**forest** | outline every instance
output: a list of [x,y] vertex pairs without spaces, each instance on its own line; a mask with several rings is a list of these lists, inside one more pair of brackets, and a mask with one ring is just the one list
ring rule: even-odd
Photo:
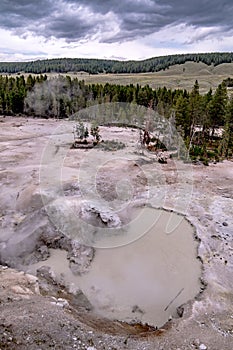
[[[113,102],[125,102],[132,105],[136,104],[152,110],[169,119],[173,117],[176,127],[184,140],[192,161],[201,161],[208,166],[209,160],[218,161],[224,158],[232,158],[233,150],[233,98],[229,97],[225,80],[220,84],[214,93],[211,89],[205,94],[200,95],[198,81],[196,81],[191,91],[164,88],[152,89],[149,85],[143,86],[130,84],[125,86],[113,84],[87,84],[82,80],[68,76],[59,76],[48,79],[47,75],[34,76],[30,75],[26,78],[22,75],[17,77],[0,76],[0,114],[4,116],[9,115],[21,115],[46,118],[55,118],[59,119],[71,117],[80,110],[98,104]],[[128,115],[123,112],[120,118],[120,123],[130,125],[136,122]]]
[[223,63],[229,63],[233,62],[233,53],[229,52],[223,53],[215,53],[180,54],[156,57],[139,61],[130,60],[132,61],[123,61],[99,59],[68,58],[40,60],[27,62],[0,62],[0,73],[28,73],[43,74],[53,72],[61,73],[85,71],[90,74],[107,73],[135,73],[156,72],[162,70],[168,69],[171,65],[182,64],[188,61],[195,62],[202,62],[208,65],[212,65],[216,66]]

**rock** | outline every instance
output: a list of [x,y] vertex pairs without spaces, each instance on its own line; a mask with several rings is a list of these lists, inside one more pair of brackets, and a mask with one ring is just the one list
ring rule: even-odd
[[192,344],[197,348],[200,346],[200,340],[199,339],[195,339]]
[[[6,237],[0,238],[0,250],[1,259],[1,263],[9,266],[14,267],[22,265],[28,265],[45,259],[49,256],[47,248],[47,240],[52,241],[57,234],[47,218],[42,211],[37,211],[27,215]],[[43,248],[39,251],[38,247],[43,247]],[[3,240],[4,238],[4,242],[1,242]]]
[[205,213],[206,220],[207,219],[212,221],[213,219],[213,215],[209,214],[210,213]]
[[81,193],[80,188],[78,184],[79,183],[65,183],[63,187],[63,191],[65,196],[81,196]]
[[167,164],[167,159],[162,157],[159,157],[158,160],[159,163],[162,164]]
[[84,219],[90,220],[90,223],[95,223],[97,227],[98,226],[103,225],[103,227],[116,228],[120,226],[121,225],[121,221],[118,215],[110,210],[106,208],[103,207],[97,203],[90,203],[86,202],[85,204],[84,202],[81,208],[81,217]]
[[43,200],[40,191],[36,186],[31,184],[24,189],[20,192],[19,192],[17,200],[16,207],[17,210],[21,210],[28,213],[38,210],[43,207]]
[[103,204],[98,201],[90,201],[79,199],[73,199],[70,197],[63,197],[55,200],[46,207],[47,214],[52,222],[56,224],[56,229],[69,239],[78,241],[85,245],[92,246],[95,242],[99,232],[102,236],[102,228],[110,229],[112,235],[114,229],[118,229],[121,225],[121,221],[118,215]]
[[67,300],[62,298],[58,298],[57,301],[56,305],[61,307],[64,308],[69,306],[69,304]]
[[199,350],[206,350],[208,348],[203,344],[202,343],[199,347]]
[[228,223],[224,221],[222,224],[224,226],[228,226]]
[[24,285],[23,287],[18,285],[13,286],[11,287],[11,291],[15,294],[20,294],[18,295],[23,296],[28,297],[28,296],[33,294],[33,293],[28,287],[27,289]]
[[121,222],[120,221],[119,217],[118,217],[114,214],[113,214],[110,212],[103,212],[101,213],[100,211],[100,215],[99,213],[101,219],[103,223],[107,225],[109,227],[115,227],[119,226]]
[[79,290],[77,291],[71,295],[70,294],[71,302],[72,306],[75,306],[84,308],[88,311],[89,311],[93,309],[93,307],[87,298],[81,290]]
[[181,306],[179,306],[179,308],[178,306],[176,310],[179,317],[182,317],[184,312],[184,308]]
[[50,257],[50,253],[48,247],[45,245],[43,245],[37,249],[38,253],[39,253],[40,259],[41,260],[43,261],[48,259]]
[[39,279],[40,279],[40,283],[42,281],[50,283],[52,285],[57,285],[56,278],[55,274],[50,267],[46,266],[41,266],[43,267],[38,268],[36,274]]
[[132,313],[137,313],[144,314],[144,312],[138,305],[134,305],[132,309]]
[[54,238],[53,242],[49,242],[49,246],[54,249],[59,249],[69,251],[71,250],[71,239],[68,238],[68,237],[61,235],[60,237],[58,236],[55,238]]
[[73,273],[77,275],[80,275],[88,271],[91,263],[94,257],[94,250],[92,247],[88,247],[80,244],[76,241],[72,241],[71,246],[71,250],[68,254],[67,259],[69,259],[70,263],[70,267]]

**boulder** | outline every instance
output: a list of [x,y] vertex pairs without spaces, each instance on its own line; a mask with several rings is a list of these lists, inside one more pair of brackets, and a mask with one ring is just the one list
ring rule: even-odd
[[120,226],[121,225],[121,221],[118,215],[109,209],[105,207],[98,203],[84,202],[81,208],[81,216],[83,219],[90,220],[91,223],[96,222],[96,225],[101,227],[102,226],[112,228],[116,228]]
[[81,275],[84,273],[88,272],[91,263],[94,257],[94,249],[91,247],[89,247],[82,245],[76,241],[72,241],[71,246],[71,250],[68,254],[67,258],[69,259],[70,264],[69,264],[72,271],[75,275]]

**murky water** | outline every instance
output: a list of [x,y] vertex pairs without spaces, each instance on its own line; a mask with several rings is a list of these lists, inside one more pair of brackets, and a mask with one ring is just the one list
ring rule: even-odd
[[[187,220],[176,214],[162,210],[158,210],[147,207],[143,218],[149,222],[155,222],[154,226],[148,225],[149,229],[141,238],[129,244],[116,248],[104,249],[96,248],[96,253],[89,272],[82,276],[74,276],[70,270],[66,258],[66,252],[53,250],[50,258],[46,261],[31,267],[33,269],[42,265],[50,265],[56,274],[64,274],[66,282],[73,289],[80,287],[94,307],[95,311],[104,317],[126,321],[139,321],[160,327],[172,316],[176,315],[176,308],[194,297],[198,294],[200,287],[199,279],[201,274],[201,263],[196,259],[197,243],[193,238],[194,230]],[[167,226],[168,221],[170,227],[168,231]],[[173,231],[170,228],[173,221]],[[132,229],[136,229],[132,223]],[[131,227],[129,224],[129,231],[131,231]],[[134,232],[129,232],[130,235]]]

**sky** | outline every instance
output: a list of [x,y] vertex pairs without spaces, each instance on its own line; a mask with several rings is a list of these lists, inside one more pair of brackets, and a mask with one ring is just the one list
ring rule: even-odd
[[116,59],[122,60],[133,59],[138,60],[158,56],[171,54],[224,51],[233,51],[233,0],[227,0],[89,0],[0,0],[0,61],[24,61],[49,58],[72,57]]

